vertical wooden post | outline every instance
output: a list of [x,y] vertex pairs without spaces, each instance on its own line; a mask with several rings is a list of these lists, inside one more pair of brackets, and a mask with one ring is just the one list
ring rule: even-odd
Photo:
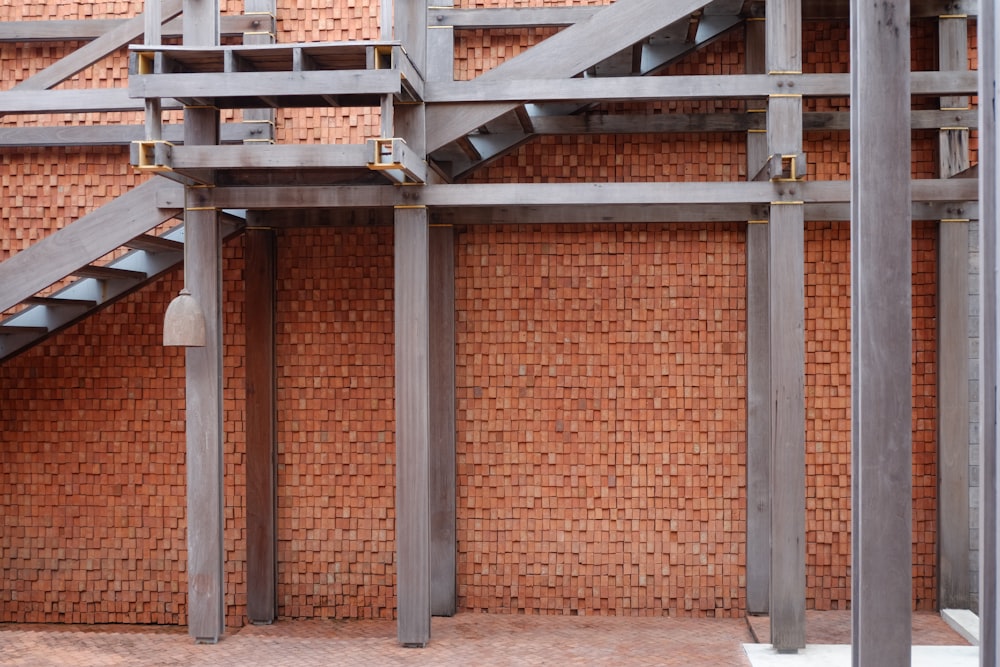
[[276,467],[277,463],[276,422],[275,326],[276,322],[276,244],[273,230],[255,225],[261,212],[249,212],[245,255],[246,315],[246,401],[247,437],[246,449],[247,557],[247,615],[252,624],[271,624],[276,618],[277,543],[276,538]]
[[456,473],[455,377],[455,252],[454,229],[449,225],[436,225],[430,227],[430,292],[429,297],[430,319],[430,473],[431,589],[431,611],[433,615],[450,616],[457,612]]
[[997,429],[998,409],[996,388],[998,377],[997,331],[998,327],[997,225],[998,221],[997,192],[1000,187],[1000,154],[997,137],[997,78],[1000,61],[1000,25],[996,21],[996,3],[984,2],[980,4],[978,45],[980,74],[979,108],[980,120],[979,152],[980,178],[980,274],[981,278],[980,343],[980,483],[981,495],[979,525],[980,545],[980,576],[979,595],[980,629],[980,666],[989,667],[997,665],[999,660],[998,641],[1000,634],[1000,599],[997,588],[997,573],[1000,568],[1000,549],[998,543],[1000,496],[998,489],[1000,458],[997,454]]
[[854,667],[873,665],[892,667],[911,664],[912,469],[911,250],[912,240],[910,164],[910,35],[908,2],[873,3],[851,0],[851,78],[852,216],[851,227],[852,313],[852,548],[852,650]]
[[[155,45],[161,44],[162,28],[162,12],[160,0],[144,0],[144,45]],[[150,98],[145,101],[145,139],[150,140],[162,140],[162,106],[160,98]]]
[[430,587],[429,448],[430,431],[429,304],[429,232],[426,207],[407,208],[395,209],[395,326],[396,480],[396,512],[398,641],[405,646],[422,647],[430,640]]
[[[253,31],[243,33],[243,44],[271,44],[276,41],[275,26],[277,7],[277,0],[244,0],[244,14],[253,17]],[[244,109],[242,113],[242,122],[261,129],[250,139],[246,139],[243,143],[257,143],[268,144],[273,143],[275,136],[275,110],[270,108]]]
[[[202,307],[206,321],[207,345],[201,348],[188,348],[186,352],[186,398],[187,444],[188,618],[189,634],[200,642],[215,643],[224,632],[223,523],[222,335],[221,231],[216,211],[202,209],[189,203],[185,211],[185,285]],[[184,0],[184,44],[196,46],[219,44],[217,0]],[[186,108],[185,113],[185,144],[217,144],[219,136],[219,113],[213,108]],[[188,188],[187,201],[192,202],[192,188]]]
[[[804,384],[805,362],[804,322],[804,207],[801,202],[787,203],[772,203],[768,226],[769,262],[769,339],[771,431],[771,554],[770,595],[771,643],[779,652],[794,652],[805,647],[805,410]],[[768,3],[766,24],[768,73],[776,77],[801,72],[801,0],[782,0]],[[770,96],[768,104],[768,153],[773,156],[794,156],[793,178],[805,171],[805,165],[799,163],[802,150],[802,96],[792,93]]]
[[[970,603],[969,456],[969,340],[968,321],[969,267],[968,263],[969,233],[967,221],[942,221],[938,228],[938,283],[937,287],[938,359],[938,491],[937,495],[938,535],[937,553],[938,581],[938,604],[940,608],[968,608]],[[963,17],[941,17],[939,21],[939,70],[944,71],[963,71],[968,69],[967,19]],[[948,128],[939,132],[939,177],[948,178],[970,167],[968,129]],[[941,99],[942,109],[968,108],[968,97],[946,97]]]
[[[431,600],[430,475],[430,321],[429,271],[430,241],[428,212],[425,206],[415,203],[395,208],[395,334],[396,366],[396,513],[398,642],[405,647],[423,647],[430,639]],[[416,68],[423,73],[426,68],[427,0],[397,0],[393,4],[393,31]],[[405,139],[410,148],[420,154],[425,152],[425,114],[423,105],[408,105],[395,109],[390,97],[383,106],[382,132]],[[417,192],[413,201],[420,200]]]
[[[247,390],[247,490],[247,615],[252,624],[271,624],[277,616],[277,502],[276,353],[275,348],[276,276],[276,248],[274,231],[258,225],[264,213],[250,211],[248,215],[245,267],[247,298],[246,304]],[[254,30],[243,34],[243,44],[271,44],[276,40],[273,31],[277,7],[276,0],[244,0],[244,14],[254,17]],[[243,143],[268,144],[274,141],[274,109],[243,109],[242,122],[261,129]]]
[[[430,472],[431,554],[431,610],[434,615],[451,616],[457,612],[456,460],[455,387],[455,231],[451,225],[432,225],[430,231],[431,386],[431,468]],[[436,81],[453,81],[454,61],[453,28],[442,26],[427,30],[426,79]],[[435,0],[435,6],[453,6],[452,0]]]
[[[770,354],[769,324],[768,233],[767,219],[750,221],[747,228],[747,474],[747,544],[746,551],[747,609],[749,614],[767,614],[769,607],[771,554],[770,491],[771,438]],[[765,50],[766,33],[763,19],[751,18],[746,22],[746,70],[748,74],[766,72]],[[768,158],[767,131],[751,130],[747,136],[748,179],[752,179]],[[766,113],[766,104],[761,100],[752,112]]]

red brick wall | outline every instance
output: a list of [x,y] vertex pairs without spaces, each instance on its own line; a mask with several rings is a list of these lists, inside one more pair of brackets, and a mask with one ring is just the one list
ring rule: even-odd
[[651,225],[582,228],[470,228],[460,236],[457,272],[458,346],[459,607],[479,610],[569,613],[737,615],[742,611],[745,515],[745,275],[743,230],[733,224],[708,227]]
[[[145,623],[184,624],[186,617],[186,508],[184,454],[184,402],[183,355],[178,349],[162,347],[162,317],[167,304],[182,284],[177,273],[125,299],[13,360],[0,364],[0,430],[4,435],[0,451],[0,505],[3,517],[0,545],[0,622]],[[245,613],[244,420],[241,241],[226,246],[225,413],[227,623],[239,626]]]
[[278,346],[278,506],[279,614],[291,617],[350,618],[393,617],[395,609],[394,522],[395,474],[392,231],[390,227],[325,230],[284,231],[279,239]]

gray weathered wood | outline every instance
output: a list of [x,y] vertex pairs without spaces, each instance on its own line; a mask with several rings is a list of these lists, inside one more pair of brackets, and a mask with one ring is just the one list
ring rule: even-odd
[[401,89],[399,74],[391,70],[338,70],[333,71],[277,72],[253,72],[133,75],[129,81],[129,95],[133,97],[191,98],[221,99],[239,97],[298,97],[322,95],[378,95],[399,93]]
[[[968,608],[970,604],[969,457],[969,334],[968,319],[969,270],[968,266],[969,230],[967,225],[943,223],[938,228],[938,281],[937,285],[938,361],[938,516],[947,518],[939,522],[938,549],[938,605],[942,608]],[[968,63],[968,26],[965,18],[942,18],[938,20],[939,69],[943,71],[965,71]],[[939,177],[948,178],[969,168],[969,129],[944,129],[939,134]],[[950,98],[941,99],[942,108],[968,107],[968,98]]]
[[910,164],[898,156],[910,154],[911,135],[906,123],[910,112],[910,19],[908,2],[871,3],[851,0],[852,159],[852,203],[851,254],[852,294],[852,651],[854,667],[873,665],[889,667],[911,664],[912,417]]
[[[257,18],[256,25],[251,30],[247,30],[243,35],[243,45],[273,44],[276,40],[275,27],[275,21],[277,14],[277,0],[244,0],[244,12]],[[271,108],[247,109],[242,111],[243,122],[251,123],[260,129],[261,136],[255,138],[250,142],[258,146],[264,142],[273,142],[275,138],[275,111]]]
[[[520,78],[486,79],[486,75],[470,81],[430,82],[425,83],[425,100],[433,104],[432,109],[453,109],[453,104],[465,103],[469,114],[478,113],[476,104],[492,110],[500,102],[558,102],[741,98],[793,93],[809,96],[847,96],[851,90],[849,74],[794,74],[774,76],[752,74],[736,75],[681,75],[657,77],[608,77],[555,79],[555,73],[546,68],[542,70],[545,78]],[[912,72],[913,94],[930,95],[973,95],[978,84],[975,72],[948,73],[936,72]]]
[[0,312],[8,309],[32,295],[148,231],[178,214],[178,207],[161,209],[156,207],[157,195],[164,190],[175,192],[179,190],[177,186],[162,179],[155,179],[137,187],[0,263]]
[[[483,29],[520,28],[571,25],[591,17],[600,8],[589,6],[493,8],[460,9],[434,7],[429,8],[429,22],[433,25],[451,26],[462,29]],[[913,18],[935,18],[944,14],[965,14],[973,16],[978,12],[979,0],[913,0],[912,5]],[[825,19],[847,19],[849,0],[807,0],[803,5],[804,18],[808,20]]]
[[[476,80],[481,81],[497,81],[532,76],[542,70],[551,78],[572,77],[699,8],[702,0],[677,0],[668,5],[658,0],[620,0],[595,13],[589,18],[566,29],[482,75]],[[427,127],[428,153],[435,150],[511,110],[515,106],[508,104],[493,104],[478,108],[448,105],[428,110]],[[429,99],[430,93],[428,89],[425,99]]]
[[[84,126],[14,127],[0,128],[0,147],[44,147],[77,146],[126,145],[145,138],[145,127],[138,125],[89,125]],[[240,123],[227,123],[221,127],[221,142],[226,143],[235,143],[256,137],[256,128]],[[183,127],[179,124],[163,126],[163,139],[178,144],[183,143]]]
[[397,629],[399,643],[405,646],[424,646],[430,639],[430,516],[429,483],[430,456],[429,279],[429,232],[426,207],[395,209],[395,263],[394,270],[395,292],[395,357],[396,467]]
[[455,379],[455,231],[449,224],[430,227],[430,292],[429,297],[430,319],[430,476],[431,584],[431,611],[433,615],[450,616],[457,612],[456,466]]
[[[123,25],[133,19],[74,19],[70,20],[46,20],[8,21],[0,22],[0,43],[11,42],[63,41],[88,41],[101,37],[110,31]],[[221,28],[223,36],[237,36],[248,30],[253,30],[254,17],[238,15],[229,15],[221,17]],[[162,36],[172,38],[181,37],[183,30],[183,16],[166,21],[162,26]]]
[[[31,90],[26,91],[14,90],[0,92],[0,114],[69,113],[82,113],[128,111],[144,111],[144,101],[130,98],[128,89],[120,88],[103,89]],[[178,106],[164,103],[163,108]]]
[[[197,189],[187,188],[185,218],[185,286],[201,306],[206,320],[206,347],[186,349],[186,444],[188,553],[188,632],[197,642],[216,643],[224,632],[224,490],[222,388],[222,234],[217,211],[197,206]],[[219,41],[219,0],[184,0],[185,29],[184,44],[192,46],[214,45]],[[187,108],[184,115],[186,145],[217,144],[219,136],[219,112],[210,108]]]
[[[552,183],[434,184],[416,188],[400,188],[389,186],[305,186],[219,187],[199,193],[201,205],[213,205],[219,208],[242,208],[246,209],[372,207],[419,203],[434,207],[622,206],[764,204],[777,200],[803,201],[809,204],[842,204],[850,201],[850,183],[846,181],[816,181],[791,184],[761,182],[651,183]],[[977,181],[969,179],[924,179],[912,183],[913,201],[939,203],[956,202],[954,214],[946,217],[974,217],[975,206],[967,204],[978,199]],[[932,206],[923,219],[941,219],[939,206]],[[731,219],[742,220],[746,217],[740,214]]]
[[979,94],[980,124],[979,150],[981,223],[979,227],[980,273],[980,324],[979,329],[980,351],[979,363],[980,379],[980,454],[979,571],[980,667],[994,667],[1000,659],[1000,597],[997,586],[997,575],[1000,570],[1000,523],[997,518],[1000,514],[1000,458],[997,451],[998,405],[997,401],[998,359],[997,341],[998,319],[997,243],[1000,238],[996,231],[1000,213],[996,194],[1000,188],[1000,156],[997,133],[997,77],[1000,70],[1000,25],[997,21],[995,3],[985,2],[981,9],[978,28],[979,62],[982,88]]
[[[768,227],[757,222],[747,225],[746,253],[747,271],[747,539],[746,572],[747,611],[752,614],[766,614],[769,608],[771,547],[770,506],[770,353],[769,330]],[[746,22],[746,69],[748,73],[761,73],[766,70],[765,55],[766,35],[764,21],[753,20]],[[747,160],[749,169],[768,158],[767,136],[763,131],[747,134]],[[767,116],[763,113],[747,113],[747,118],[760,120],[762,128]],[[755,108],[764,111],[765,101],[756,102]]]
[[[109,31],[17,85],[13,89],[23,91],[48,89],[60,83],[143,35],[146,25],[144,15],[140,15],[122,24],[114,26]],[[182,0],[163,0],[161,23],[180,14],[182,7]]]
[[277,611],[277,534],[276,530],[277,492],[276,371],[275,334],[276,318],[276,239],[272,230],[249,226],[245,235],[246,337],[246,424],[247,598],[247,616],[252,623],[270,623],[275,620]]
[[[772,645],[780,652],[793,652],[805,647],[805,465],[804,210],[803,204],[771,205],[768,228],[769,260],[769,327],[771,470],[771,559],[769,611]],[[770,76],[780,82],[787,73],[800,73],[802,64],[801,20],[801,0],[773,0],[767,4],[766,30],[767,42],[766,66]],[[802,154],[802,97],[792,89],[769,97],[767,116],[768,154],[774,156]]]

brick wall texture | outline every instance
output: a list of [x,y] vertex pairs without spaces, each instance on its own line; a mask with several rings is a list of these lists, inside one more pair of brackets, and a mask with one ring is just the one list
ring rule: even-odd
[[[458,227],[456,236],[458,581],[459,609],[498,612],[728,616],[745,614],[746,450],[746,303],[745,224],[738,223]],[[184,355],[161,345],[163,311],[183,281],[177,271],[0,367],[0,621],[185,624]],[[393,334],[393,236],[391,227],[286,229],[278,232],[278,615],[297,618],[392,618],[395,613]],[[850,293],[848,224],[813,220],[806,228],[807,590],[811,609],[846,608],[850,602]],[[532,142],[476,174],[475,181],[738,181],[747,178],[744,136],[706,132],[695,135],[550,137]],[[0,259],[12,255],[138,183],[123,147],[2,150]],[[913,592],[915,608],[935,607],[936,471],[935,225],[915,222],[913,236],[914,497]],[[246,623],[245,343],[242,239],[236,237],[225,247],[225,477],[226,621],[232,627]],[[377,2],[279,2],[279,41],[377,38]],[[378,133],[378,111],[304,111],[278,113],[278,136],[283,142],[358,141]],[[469,78],[547,36],[540,31],[461,32],[456,48],[456,78]],[[809,132],[805,137],[810,179],[849,179],[847,132]],[[847,27],[837,22],[805,26],[808,71],[846,71]],[[744,46],[737,30],[671,67],[673,73],[741,73]],[[0,45],[3,82],[22,80],[75,48],[66,44]],[[0,20],[85,18],[84,3],[15,3],[0,9]],[[120,54],[95,64],[65,87],[122,81],[125,61]],[[937,160],[934,133],[914,133],[913,174],[933,177]],[[742,103],[633,104],[635,112],[743,110]],[[916,24],[914,65],[926,70],[935,31]],[[0,119],[0,126],[82,121],[18,116]],[[111,15],[140,11],[138,2],[99,3]],[[137,116],[90,115],[81,122],[142,122]],[[813,109],[846,109],[846,100],[819,100]]]

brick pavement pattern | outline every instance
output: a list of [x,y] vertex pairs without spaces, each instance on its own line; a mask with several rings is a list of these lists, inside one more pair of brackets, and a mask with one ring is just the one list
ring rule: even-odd
[[282,621],[272,626],[244,627],[215,645],[195,645],[180,627],[137,631],[126,625],[114,631],[89,631],[87,627],[0,625],[0,664],[4,667],[71,667],[199,665],[337,666],[364,665],[575,665],[750,666],[741,645],[751,637],[743,619],[721,619],[508,615],[467,613],[451,618],[434,618],[431,643],[424,649],[403,649],[396,644],[396,623],[382,620],[348,621]]

